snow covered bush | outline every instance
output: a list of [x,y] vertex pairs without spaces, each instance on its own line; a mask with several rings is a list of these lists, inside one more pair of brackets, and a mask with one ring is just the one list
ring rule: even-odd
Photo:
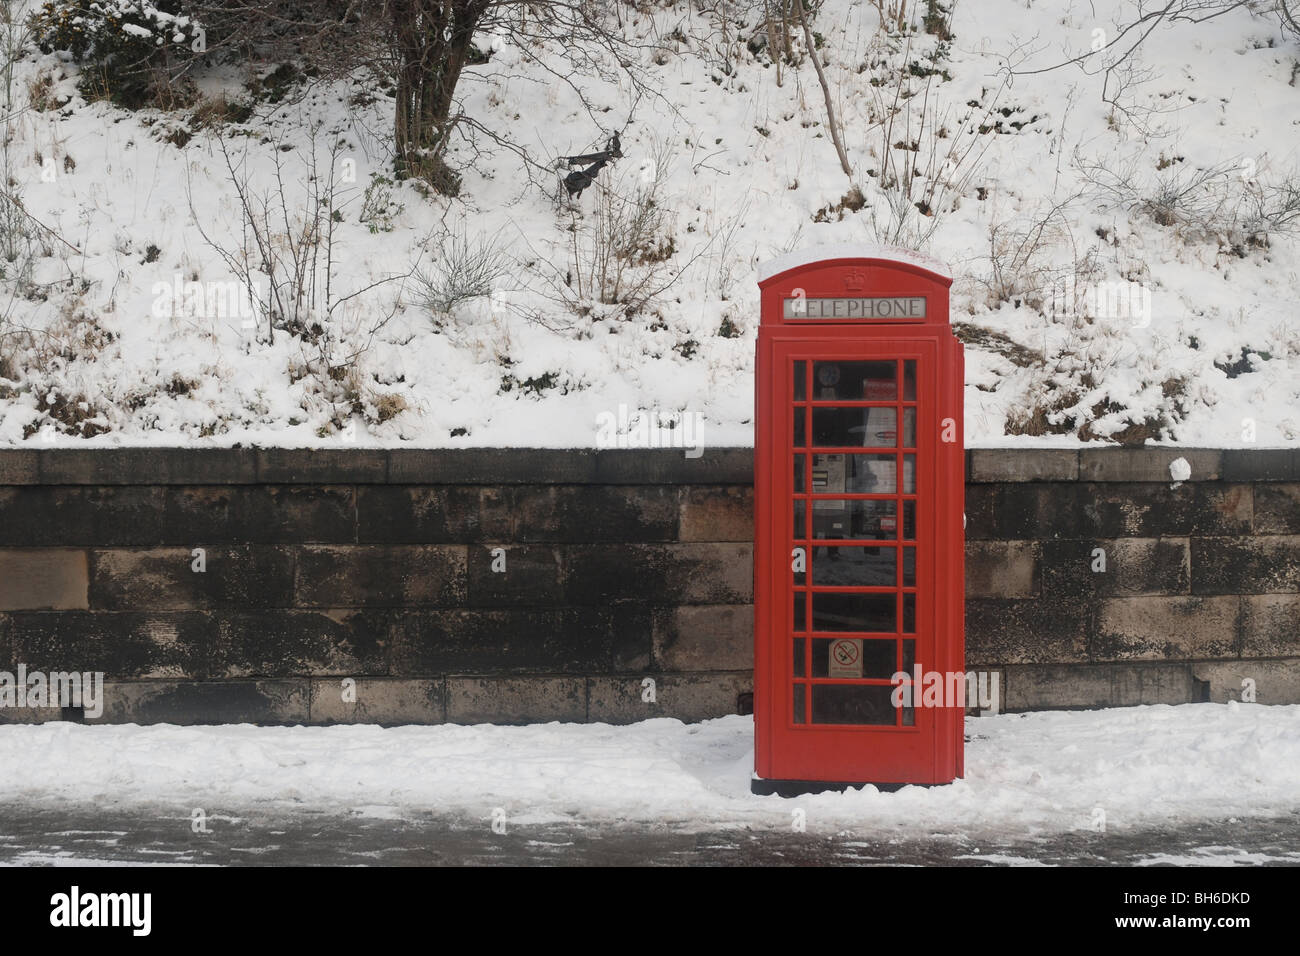
[[184,65],[206,50],[205,29],[187,12],[188,4],[182,0],[51,0],[42,4],[33,15],[32,23],[37,44],[43,52],[67,51],[82,68],[81,90],[89,98],[105,97],[118,105],[133,109],[156,103],[167,107],[185,101],[183,85],[177,82]]

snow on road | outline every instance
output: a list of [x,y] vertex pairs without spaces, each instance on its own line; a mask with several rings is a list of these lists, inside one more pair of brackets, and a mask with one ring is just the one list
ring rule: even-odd
[[409,727],[95,726],[60,723],[0,726],[0,761],[8,770],[0,784],[0,802],[138,805],[178,800],[206,807],[301,806],[364,814],[428,811],[487,819],[500,806],[512,822],[662,823],[688,827],[789,825],[792,808],[804,809],[810,830],[862,825],[903,837],[970,830],[1015,831],[1030,835],[1096,828],[1101,813],[1110,831],[1203,819],[1279,814],[1300,806],[1300,706],[1230,705],[1142,706],[1091,712],[1006,715],[967,720],[967,777],[949,786],[815,795],[792,800],[749,794],[753,727],[751,718],[732,716],[696,724],[661,718],[628,726],[562,724]]

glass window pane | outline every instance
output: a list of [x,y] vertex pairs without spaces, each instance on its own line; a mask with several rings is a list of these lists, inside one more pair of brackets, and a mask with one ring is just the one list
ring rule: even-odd
[[793,595],[793,630],[798,631],[802,631],[806,630],[806,617],[805,612],[806,598],[804,592],[795,592]]
[[916,401],[916,360],[904,360],[904,387],[903,389],[905,401]]
[[805,446],[806,409],[801,407],[795,407],[793,410],[793,447],[801,447]]
[[905,494],[912,494],[916,493],[916,455],[912,454],[905,454],[903,457],[903,485],[902,492]]
[[892,687],[884,685],[813,684],[812,689],[812,723],[820,724],[894,725],[895,717],[891,699]]
[[897,410],[892,407],[840,407],[830,406],[813,408],[813,444],[822,447],[874,447],[891,448],[897,445]]
[[916,595],[911,593],[903,594],[903,633],[907,633],[912,634],[916,633]]
[[802,499],[798,499],[793,502],[793,538],[800,539],[806,537],[806,527],[805,523],[806,509],[806,502]]
[[812,583],[817,586],[872,587],[890,587],[897,585],[897,549],[889,547],[829,546],[812,548]]
[[816,499],[812,501],[813,513],[813,538],[819,540],[838,540],[847,539],[870,540],[893,540],[896,536],[898,502],[892,500]]
[[902,441],[902,446],[906,448],[912,448],[916,447],[916,421],[917,409],[909,407],[902,410],[903,418]]
[[796,638],[793,642],[793,675],[796,677],[803,677],[805,669],[805,642],[803,638]]
[[896,670],[896,642],[892,640],[878,640],[858,638],[841,638],[837,639],[813,639],[812,644],[812,676],[820,678],[847,679],[890,679]]
[[793,371],[793,401],[805,401],[805,396],[806,362],[802,361],[795,361]]
[[903,576],[902,585],[905,587],[916,587],[916,577],[915,558],[916,548],[903,548]]
[[794,455],[793,476],[794,493],[805,493],[806,462],[805,455]]
[[916,525],[915,521],[916,507],[916,502],[912,501],[905,501],[903,504],[903,525],[902,532],[904,540],[916,540]]
[[814,362],[813,374],[815,383],[814,397],[818,400],[851,400],[896,401],[898,392],[896,361],[863,362],[859,361],[833,362]]
[[801,684],[793,684],[793,704],[792,711],[793,723],[800,724],[806,723],[805,715],[806,711],[805,701],[806,691],[805,685]]
[[907,673],[911,674],[915,666],[915,650],[916,640],[906,639],[902,641],[903,648],[902,670]]
[[812,630],[827,632],[881,632],[892,633],[896,631],[897,615],[895,596],[891,594],[817,593],[811,595],[812,607]]

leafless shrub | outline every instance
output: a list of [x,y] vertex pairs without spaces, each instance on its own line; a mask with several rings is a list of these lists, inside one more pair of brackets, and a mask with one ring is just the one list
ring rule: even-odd
[[471,236],[466,220],[462,217],[456,224],[425,244],[430,253],[427,266],[417,266],[413,274],[413,292],[417,302],[435,314],[451,313],[458,304],[475,298],[491,296],[513,265],[511,258],[501,246],[499,234]]

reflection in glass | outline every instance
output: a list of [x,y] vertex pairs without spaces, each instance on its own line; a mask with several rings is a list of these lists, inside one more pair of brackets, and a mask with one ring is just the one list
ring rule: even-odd
[[891,448],[896,446],[898,437],[897,410],[893,407],[846,407],[826,406],[813,408],[813,445],[821,447],[872,447]]
[[895,721],[891,698],[892,687],[885,685],[813,684],[812,689],[812,722],[818,724],[894,725]]
[[805,400],[805,390],[806,362],[800,361],[794,362],[793,389],[793,401],[801,401]]
[[805,514],[806,516],[806,502],[802,499],[798,499],[793,501],[793,537],[800,540],[806,536]]
[[905,587],[916,587],[915,548],[908,547],[903,549],[903,576],[902,585]]
[[816,400],[879,401],[896,401],[898,392],[896,361],[847,361],[843,362],[815,362],[813,372],[815,383],[815,396]]
[[797,724],[802,724],[806,722],[805,689],[805,685],[801,684],[793,684],[793,722]]
[[828,546],[812,548],[812,583],[817,586],[870,587],[896,587],[897,559],[896,549],[887,547]]
[[904,360],[904,395],[903,397],[905,401],[916,401],[916,360]]
[[813,538],[819,540],[840,540],[847,539],[870,540],[894,540],[897,528],[897,500],[820,499],[813,501]]
[[812,593],[812,630],[826,632],[881,632],[892,633],[896,631],[897,614],[894,594],[828,593]]
[[916,422],[917,408],[903,408],[902,446],[906,448],[912,448],[916,447]]

